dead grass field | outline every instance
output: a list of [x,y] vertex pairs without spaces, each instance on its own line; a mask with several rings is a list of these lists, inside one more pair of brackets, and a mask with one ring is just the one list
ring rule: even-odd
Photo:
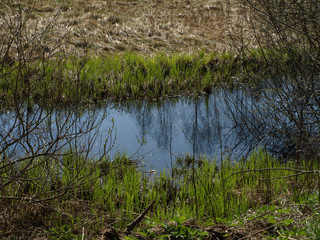
[[237,36],[248,34],[247,11],[235,0],[128,0],[88,0],[84,1],[74,0],[54,0],[50,1],[30,0],[22,1],[32,12],[31,18],[27,21],[28,28],[33,29],[40,28],[47,25],[51,21],[53,16],[58,13],[57,17],[53,24],[53,28],[44,43],[51,50],[63,51],[68,54],[75,54],[84,49],[99,56],[112,53],[131,51],[149,55],[159,52],[171,53],[192,53],[202,50],[220,52],[230,49],[230,34]]

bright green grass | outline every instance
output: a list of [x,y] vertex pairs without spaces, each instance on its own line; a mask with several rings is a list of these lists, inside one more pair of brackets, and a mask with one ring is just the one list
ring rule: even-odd
[[239,73],[254,72],[260,70],[264,65],[262,61],[250,61],[251,55],[245,60],[241,60],[228,53],[220,54],[206,54],[200,52],[192,55],[176,55],[170,56],[159,54],[152,57],[139,55],[135,53],[130,53],[94,58],[80,58],[73,56],[66,57],[58,56],[49,60],[34,61],[23,65],[15,65],[11,67],[1,67],[0,72],[0,98],[6,105],[15,100],[24,100],[28,98],[37,103],[66,103],[86,101],[96,101],[111,98],[118,100],[133,99],[158,99],[169,96],[196,94],[209,94],[214,87],[223,85],[232,87],[236,84],[234,81]]
[[[58,230],[64,226],[73,226],[73,233],[81,234],[81,229],[84,225],[88,234],[94,236],[100,232],[102,228],[110,224],[118,229],[125,229],[127,224],[134,220],[154,199],[156,202],[146,218],[146,225],[139,226],[143,229],[150,224],[161,223],[176,219],[180,221],[184,219],[195,218],[204,224],[224,223],[238,221],[242,223],[248,220],[245,216],[250,212],[257,212],[252,218],[257,216],[262,212],[270,211],[269,207],[286,209],[287,203],[298,204],[307,204],[317,202],[318,186],[318,164],[309,162],[298,166],[293,162],[282,163],[262,151],[256,151],[246,160],[235,162],[225,159],[222,164],[204,159],[194,159],[189,156],[179,160],[172,173],[165,169],[151,178],[141,170],[137,170],[135,164],[124,155],[117,155],[112,161],[104,160],[100,162],[71,155],[67,155],[59,160],[40,158],[35,159],[31,162],[22,163],[16,170],[24,169],[28,163],[35,165],[22,177],[29,186],[24,185],[22,180],[7,185],[3,191],[5,196],[13,196],[23,201],[28,196],[33,196],[33,199],[49,199],[54,196],[58,198],[46,201],[54,211],[44,213],[38,216],[45,225]],[[26,217],[30,213],[25,209],[19,213]],[[278,217],[269,214],[270,221],[276,221]],[[3,172],[1,178],[7,177],[7,173]],[[188,231],[181,226],[181,231]]]

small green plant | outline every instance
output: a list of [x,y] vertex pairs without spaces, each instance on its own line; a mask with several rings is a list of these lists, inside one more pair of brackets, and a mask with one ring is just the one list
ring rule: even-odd
[[163,224],[163,227],[168,234],[170,235],[168,239],[172,239],[181,240],[188,239],[199,240],[204,239],[208,236],[208,232],[206,232],[196,228],[192,228],[185,226],[178,222],[177,224]]
[[68,225],[64,225],[60,227],[54,227],[50,229],[47,233],[49,235],[49,239],[52,240],[76,240],[81,239],[81,236],[78,236],[72,232],[72,227]]
[[310,220],[306,222],[304,230],[307,236],[311,239],[315,239],[319,240],[320,238],[320,213],[319,211],[315,213]]

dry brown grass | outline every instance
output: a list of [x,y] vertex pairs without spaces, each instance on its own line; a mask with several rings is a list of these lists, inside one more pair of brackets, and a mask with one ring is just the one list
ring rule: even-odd
[[46,41],[46,43],[50,49],[55,49],[60,46],[59,50],[68,53],[77,53],[88,47],[90,52],[99,55],[127,51],[134,51],[149,55],[160,51],[167,53],[192,53],[202,50],[221,52],[230,49],[230,33],[235,35],[248,32],[247,11],[235,0],[116,0],[89,0],[85,1],[75,0],[69,0],[63,1],[59,0],[45,1],[24,0],[34,11],[33,17],[27,22],[30,27],[35,25],[42,26],[47,25],[54,13],[59,11],[59,17]]

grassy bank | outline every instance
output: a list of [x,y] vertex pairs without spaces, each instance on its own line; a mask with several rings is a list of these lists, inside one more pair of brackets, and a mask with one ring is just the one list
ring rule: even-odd
[[[221,1],[214,3],[203,1],[160,1],[90,1],[86,2],[74,0],[65,2],[59,0],[51,1],[20,0],[16,1],[6,0],[0,5],[0,36],[3,40],[0,44],[0,100],[5,106],[31,97],[30,101],[55,106],[59,103],[72,103],[84,101],[96,101],[111,97],[118,100],[129,99],[158,99],[165,96],[173,96],[182,94],[209,93],[213,86],[221,84],[232,85],[237,69],[242,63],[224,52],[230,51],[230,42],[227,37],[229,28],[226,22],[237,22],[247,14],[246,10],[234,1]],[[241,32],[244,25],[234,27],[234,32]],[[198,54],[200,48],[205,50]]]
[[[48,60],[39,60],[25,64],[16,62],[11,66],[7,65],[1,69],[0,78],[0,100],[8,106],[12,101],[29,99],[37,103],[53,104],[103,100],[109,98],[117,100],[136,99],[158,99],[170,96],[197,94],[209,94],[215,86],[223,86],[234,87],[241,80],[247,81],[249,75],[252,76],[265,67],[261,57],[260,63],[257,56],[249,56],[245,59],[237,58],[230,54],[206,54],[200,52],[193,55],[175,55],[171,56],[160,54],[153,57],[140,55],[135,53],[129,53],[97,58],[59,57]],[[240,78],[245,74],[246,78]]]
[[[237,239],[242,236],[247,239],[258,237],[286,239],[286,237],[319,237],[319,178],[316,163],[308,163],[297,166],[292,162],[281,163],[260,150],[251,155],[247,161],[232,163],[227,159],[221,164],[203,159],[194,159],[190,157],[180,158],[172,172],[164,171],[154,175],[138,171],[134,163],[125,156],[118,155],[111,161],[96,162],[74,156],[65,156],[61,160],[36,158],[31,164],[35,166],[29,171],[24,173],[24,177],[7,185],[2,189],[1,199],[0,238],[5,239],[18,239],[21,234],[30,238],[41,237],[45,239],[76,239],[98,239],[103,229],[113,227],[122,238],[131,239],[175,239]],[[153,200],[155,203],[147,215],[131,233],[124,233],[126,226],[134,220]],[[1,171],[1,184],[10,178],[9,171]],[[15,171],[22,173],[25,166],[21,164],[16,167]],[[8,164],[2,162],[0,169],[8,168]]]

